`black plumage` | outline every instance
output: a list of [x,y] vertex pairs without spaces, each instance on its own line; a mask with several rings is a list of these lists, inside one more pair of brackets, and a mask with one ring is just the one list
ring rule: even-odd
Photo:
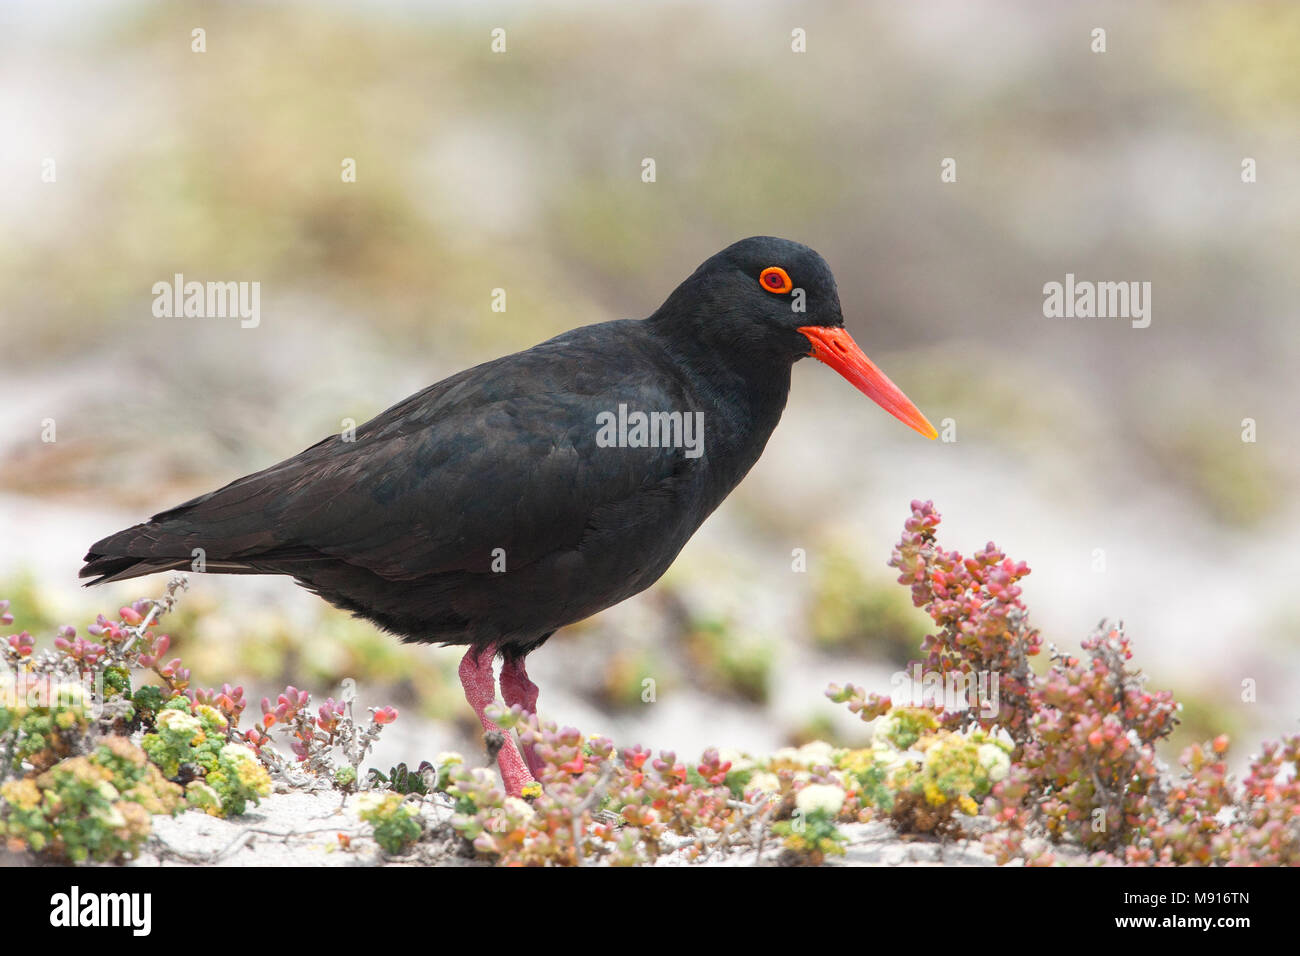
[[[355,430],[355,441],[332,435],[295,456],[92,544],[80,574],[93,584],[192,566],[198,548],[209,572],[289,575],[328,601],[410,641],[464,644],[517,661],[562,627],[606,608],[646,588],[662,575],[691,536],[756,462],[785,408],[793,363],[811,353],[834,365],[824,350],[847,338],[831,269],[813,249],[785,240],[760,236],[738,242],[707,260],[647,319],[614,321],[578,328],[529,349],[460,372],[398,403]],[[598,415],[617,414],[620,404],[630,411],[703,414],[703,451],[693,458],[681,447],[601,447]],[[759,281],[774,266],[789,276],[791,289]]]

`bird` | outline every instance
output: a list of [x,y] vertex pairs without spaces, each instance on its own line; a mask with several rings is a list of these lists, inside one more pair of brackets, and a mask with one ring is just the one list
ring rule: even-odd
[[94,585],[170,570],[286,575],[328,602],[408,642],[467,647],[458,672],[466,698],[490,740],[502,742],[496,758],[508,794],[530,792],[542,765],[530,747],[521,752],[486,712],[496,699],[495,660],[501,658],[499,686],[505,705],[536,714],[538,691],[525,660],[557,631],[641,592],[662,576],[694,533],[754,466],[783,414],[794,364],[809,356],[830,367],[896,418],[932,440],[938,433],[916,406],[879,370],[847,332],[830,265],[809,246],[787,239],[757,235],[731,244],[702,263],[647,318],[614,320],[575,328],[525,350],[463,370],[399,402],[349,433],[329,436],[298,454],[91,544],[78,575]]

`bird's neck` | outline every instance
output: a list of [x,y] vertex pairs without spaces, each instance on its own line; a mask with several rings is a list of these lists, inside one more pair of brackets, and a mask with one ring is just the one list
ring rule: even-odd
[[[667,333],[655,336],[704,410],[707,454],[718,491],[723,497],[740,481],[759,457],[780,419],[788,397],[793,363],[789,357],[778,353],[737,347],[733,344],[688,339],[665,329]],[[648,321],[654,330],[654,317]]]

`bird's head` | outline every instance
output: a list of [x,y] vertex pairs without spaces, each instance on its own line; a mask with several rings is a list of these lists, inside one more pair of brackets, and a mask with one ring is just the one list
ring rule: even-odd
[[775,237],[759,236],[738,241],[705,261],[679,286],[651,318],[678,326],[688,325],[690,334],[741,358],[796,361],[809,355],[828,365],[892,415],[932,440],[938,433],[916,406],[880,370],[846,332],[837,289],[830,267],[816,251],[800,243]]

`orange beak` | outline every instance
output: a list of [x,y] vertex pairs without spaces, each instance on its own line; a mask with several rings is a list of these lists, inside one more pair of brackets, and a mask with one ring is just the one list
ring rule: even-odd
[[846,330],[841,327],[808,326],[798,328],[812,343],[811,356],[829,366],[888,412],[921,434],[933,440],[939,435],[936,430],[919,410],[863,352]]

